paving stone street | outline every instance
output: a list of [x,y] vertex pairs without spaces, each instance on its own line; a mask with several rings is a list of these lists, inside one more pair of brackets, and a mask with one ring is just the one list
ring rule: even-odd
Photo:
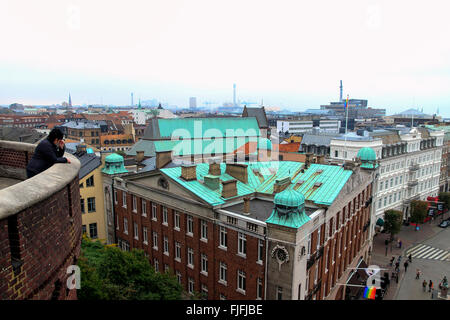
[[[426,300],[431,299],[432,294],[427,286],[425,293],[422,287],[422,283],[424,279],[428,282],[432,280],[436,291],[433,299],[437,299],[438,287],[439,283],[445,276],[450,277],[450,228],[441,228],[438,226],[443,218],[439,217],[433,221],[421,225],[419,231],[415,231],[414,226],[402,226],[401,232],[395,236],[402,241],[402,247],[398,249],[396,240],[391,243],[387,246],[387,255],[386,250],[385,240],[389,238],[389,234],[380,233],[374,237],[374,243],[371,264],[377,265],[383,268],[389,269],[390,283],[383,300]],[[393,256],[397,260],[399,255],[402,255],[398,282],[390,277],[396,266],[390,266],[390,261]],[[409,265],[406,272],[403,264],[410,253],[412,257],[412,261]],[[416,279],[416,271],[418,268],[421,273],[419,279]],[[444,215],[444,219],[449,218],[449,211]]]

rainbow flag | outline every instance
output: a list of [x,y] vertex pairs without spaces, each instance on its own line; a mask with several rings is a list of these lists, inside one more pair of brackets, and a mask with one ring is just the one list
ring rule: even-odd
[[348,103],[349,97],[347,94],[347,96],[344,108],[345,110],[348,106]]
[[375,299],[376,291],[376,287],[372,286],[370,287],[365,287],[364,293],[363,297],[369,299]]

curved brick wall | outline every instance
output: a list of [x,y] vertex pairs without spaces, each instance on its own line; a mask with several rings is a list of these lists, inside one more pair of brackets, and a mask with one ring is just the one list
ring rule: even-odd
[[[66,154],[72,164],[57,164],[39,175],[9,187],[0,191],[0,300],[11,299],[76,299],[76,289],[68,290],[66,284],[67,279],[70,274],[66,274],[67,268],[71,265],[75,264],[80,253],[81,237],[81,217],[78,175],[80,164],[76,157]],[[24,168],[34,149],[35,145],[0,141],[0,175],[10,174],[16,178],[24,175]]]

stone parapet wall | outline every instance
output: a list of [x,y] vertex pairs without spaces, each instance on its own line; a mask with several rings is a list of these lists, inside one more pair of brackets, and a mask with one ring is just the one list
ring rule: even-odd
[[[76,299],[76,289],[69,290],[66,285],[67,279],[70,275],[66,273],[69,265],[76,265],[80,252],[82,229],[78,174],[80,167],[79,161],[73,156],[66,154],[72,164],[56,164],[49,169],[34,177],[4,189],[0,190],[0,300],[31,299]],[[0,166],[8,169],[15,168],[24,170],[30,155],[34,149],[35,145],[0,141]]]

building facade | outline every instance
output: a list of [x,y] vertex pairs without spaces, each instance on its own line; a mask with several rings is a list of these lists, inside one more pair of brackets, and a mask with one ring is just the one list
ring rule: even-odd
[[368,170],[355,165],[347,167],[284,161],[229,163],[203,163],[163,169],[117,177],[111,176],[110,189],[104,191],[111,193],[113,223],[117,244],[124,250],[135,248],[143,249],[154,268],[160,272],[173,272],[188,293],[198,292],[208,299],[319,299],[345,299],[345,288],[339,284],[347,282],[355,266],[370,259],[373,220],[370,216],[373,170]]
[[358,151],[365,146],[374,149],[379,164],[377,178],[374,184],[373,206],[376,218],[383,218],[385,210],[393,209],[403,211],[403,219],[408,219],[410,215],[410,201],[415,200],[426,200],[428,196],[437,196],[439,192],[439,181],[444,135],[443,131],[433,131],[423,128],[404,128],[388,130],[376,130],[359,135],[354,133],[332,139],[330,145],[330,160],[340,163],[346,160],[356,159]]

